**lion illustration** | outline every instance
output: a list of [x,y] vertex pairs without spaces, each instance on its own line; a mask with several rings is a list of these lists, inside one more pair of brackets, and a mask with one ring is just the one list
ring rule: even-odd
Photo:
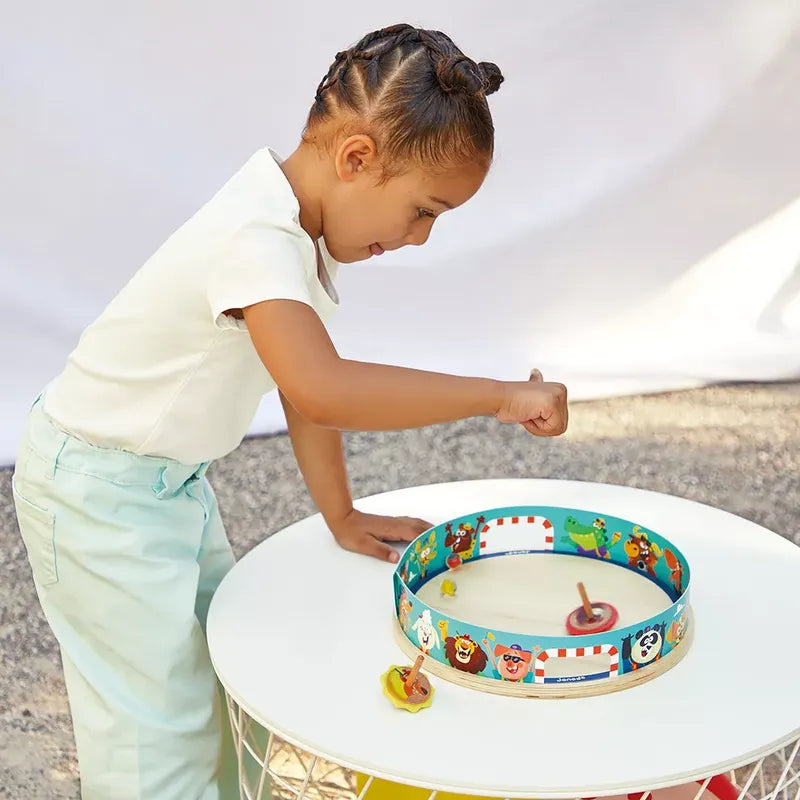
[[484,670],[488,662],[488,656],[478,643],[472,640],[470,636],[459,634],[455,636],[448,636],[446,620],[440,620],[439,628],[444,640],[444,647],[445,655],[450,664],[457,669],[474,674],[478,674]]

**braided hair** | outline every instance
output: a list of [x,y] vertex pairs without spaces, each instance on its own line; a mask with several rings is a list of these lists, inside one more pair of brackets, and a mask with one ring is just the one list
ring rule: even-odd
[[304,138],[309,138],[322,123],[341,115],[357,119],[376,140],[385,173],[391,172],[393,167],[410,161],[429,169],[437,169],[478,160],[490,165],[494,147],[494,129],[486,97],[498,89],[504,78],[496,64],[489,62],[476,62],[464,55],[447,35],[439,31],[419,29],[407,24],[398,24],[369,33],[349,49],[339,52],[319,85],[307,121]]

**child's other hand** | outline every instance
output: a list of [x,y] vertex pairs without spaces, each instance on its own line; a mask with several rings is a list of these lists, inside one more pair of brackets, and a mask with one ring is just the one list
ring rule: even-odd
[[394,563],[398,561],[398,553],[385,542],[410,542],[426,530],[432,527],[431,523],[416,518],[383,516],[364,513],[353,508],[344,518],[328,524],[338,544],[346,550],[363,554]]
[[499,421],[509,423],[519,423],[531,434],[539,436],[558,436],[566,430],[568,422],[567,391],[563,384],[551,382],[544,382],[541,372],[535,369],[531,372],[529,382],[509,382],[505,384],[506,392],[502,405],[496,416]]

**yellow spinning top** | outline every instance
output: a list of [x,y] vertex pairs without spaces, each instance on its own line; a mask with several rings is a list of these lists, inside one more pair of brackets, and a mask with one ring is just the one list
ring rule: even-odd
[[397,707],[414,713],[431,705],[434,691],[427,677],[420,672],[425,657],[420,654],[412,667],[392,665],[381,677],[384,695]]
[[443,597],[447,596],[451,597],[455,596],[457,588],[455,582],[448,578],[444,578],[441,582],[440,587],[440,591]]

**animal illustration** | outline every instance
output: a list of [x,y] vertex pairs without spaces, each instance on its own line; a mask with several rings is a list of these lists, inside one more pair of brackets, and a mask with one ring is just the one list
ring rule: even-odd
[[622,534],[618,532],[613,533],[610,540],[606,530],[606,524],[604,519],[598,518],[593,521],[592,525],[583,524],[573,517],[568,517],[565,521],[565,529],[569,535],[561,538],[561,542],[572,544],[579,555],[588,555],[593,554],[600,558],[610,559],[609,548],[618,542]]
[[663,552],[667,565],[670,569],[671,575],[670,579],[679,597],[682,593],[682,585],[683,565],[674,553],[666,547]]
[[412,627],[412,631],[416,631],[419,647],[425,655],[428,655],[432,649],[441,647],[440,642],[437,632],[432,623],[431,614],[430,609],[424,609]]
[[624,661],[628,661],[631,671],[646,666],[657,661],[660,657],[664,642],[665,622],[654,626],[648,626],[642,630],[637,632],[635,636],[629,634],[623,639],[621,656]]
[[[500,679],[515,682],[522,682],[530,672],[534,653],[523,649],[517,644],[506,646],[495,642],[493,649],[486,637],[482,642],[489,654],[490,660]],[[495,638],[487,633],[487,637]]]
[[405,589],[400,596],[398,605],[399,619],[404,632],[408,632],[410,624],[410,614],[413,607],[411,602],[408,598],[408,594]]
[[625,552],[628,558],[628,565],[655,577],[655,566],[662,553],[661,548],[654,542],[650,541],[647,533],[639,526],[634,526],[633,531],[624,545]]
[[[451,522],[445,526],[446,535],[443,546],[450,548],[452,552],[447,561],[447,565],[453,570],[465,560],[473,558],[477,537],[477,532],[470,522],[461,522],[454,533]],[[479,516],[476,521],[478,528],[485,522],[485,517]]]
[[439,627],[444,643],[445,655],[452,667],[473,674],[478,674],[484,670],[489,660],[486,653],[477,642],[473,641],[469,635],[459,634],[451,637],[448,632],[448,625],[447,620],[439,620]]
[[683,612],[677,620],[673,620],[666,634],[666,641],[670,644],[676,644],[683,638],[686,632],[688,621],[686,612]]
[[420,570],[420,577],[424,579],[427,573],[427,569],[429,565],[437,555],[436,544],[436,532],[432,530],[426,540],[417,540],[414,545],[414,554]]

